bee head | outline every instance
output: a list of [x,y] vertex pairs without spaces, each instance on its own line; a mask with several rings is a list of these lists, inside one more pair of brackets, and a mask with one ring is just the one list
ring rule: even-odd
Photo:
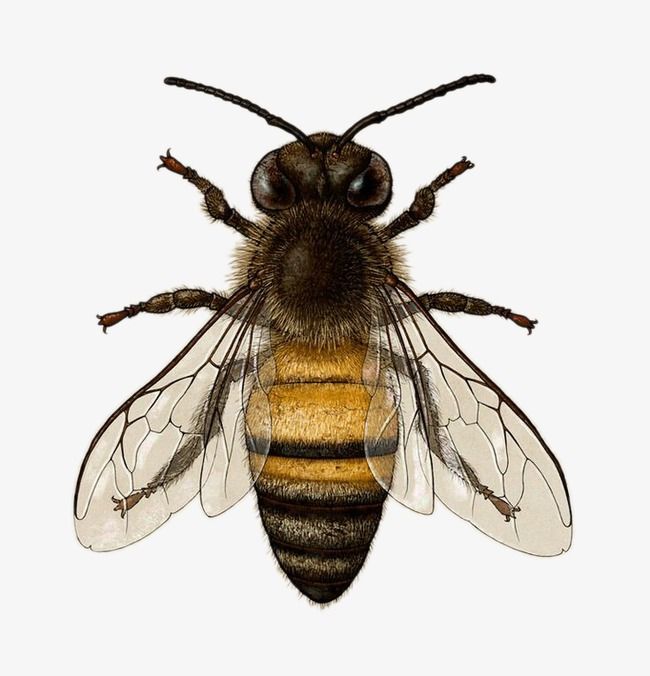
[[380,214],[388,205],[392,192],[392,179],[389,165],[379,154],[353,142],[349,142],[339,149],[340,137],[327,133],[319,133],[308,136],[309,146],[301,141],[290,143],[265,155],[256,166],[251,179],[251,190],[254,201],[258,208],[269,215],[308,201],[330,201],[338,203],[370,217]]
[[381,213],[389,203],[392,191],[392,179],[388,164],[380,155],[351,141],[359,132],[370,125],[377,124],[394,115],[400,114],[457,89],[483,82],[496,82],[492,75],[478,74],[464,77],[429,90],[386,109],[372,113],[360,119],[339,136],[327,133],[307,135],[294,125],[247,99],[214,87],[176,77],[165,78],[166,84],[208,94],[242,107],[264,119],[268,124],[283,129],[298,139],[265,155],[255,168],[251,181],[252,196],[257,206],[268,215],[311,201],[326,201],[345,206],[367,217],[374,217]]

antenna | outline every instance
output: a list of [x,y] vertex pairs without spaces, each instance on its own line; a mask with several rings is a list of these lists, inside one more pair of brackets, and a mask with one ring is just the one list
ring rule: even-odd
[[337,153],[360,131],[370,125],[381,123],[388,117],[402,113],[436,98],[443,96],[449,92],[471,85],[479,83],[493,83],[497,81],[493,76],[485,74],[474,74],[476,75],[465,76],[455,81],[428,90],[417,96],[406,100],[387,109],[369,114],[354,124],[342,135],[337,143],[336,149]]
[[288,132],[294,136],[313,153],[316,149],[316,147],[306,134],[296,127],[280,117],[274,115],[267,110],[246,99],[217,88],[176,77],[168,77],[163,80],[165,84],[206,93],[244,108],[249,111],[263,118],[268,124],[282,129]]

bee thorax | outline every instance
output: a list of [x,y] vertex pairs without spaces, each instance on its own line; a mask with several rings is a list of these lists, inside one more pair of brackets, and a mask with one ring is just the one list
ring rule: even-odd
[[371,322],[377,288],[384,280],[388,254],[370,224],[352,221],[346,214],[333,207],[315,205],[310,208],[296,209],[268,222],[262,241],[250,257],[250,266],[263,282],[266,297],[265,312],[272,327],[289,338],[317,346],[333,346],[354,336],[366,333]]
[[322,310],[332,310],[341,305],[345,304],[349,296],[356,296],[364,285],[365,278],[364,263],[361,253],[354,246],[350,246],[345,241],[313,242],[308,236],[288,245],[277,266],[275,283],[279,285],[281,294],[288,303],[301,306],[310,302],[320,305]]

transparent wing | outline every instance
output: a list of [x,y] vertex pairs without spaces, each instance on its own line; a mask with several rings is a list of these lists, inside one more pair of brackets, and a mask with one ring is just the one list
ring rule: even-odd
[[364,446],[367,461],[376,479],[393,498],[416,512],[427,514],[432,513],[434,505],[433,474],[429,436],[432,425],[427,417],[436,410],[425,405],[426,397],[423,376],[408,343],[392,324],[388,309],[380,322],[372,331],[363,373],[364,381],[371,395],[365,427]]
[[260,327],[242,334],[236,347],[236,371],[212,392],[206,411],[205,453],[201,473],[201,504],[207,516],[216,516],[235,504],[248,492],[261,471],[270,447],[271,437],[271,418],[268,394],[275,378],[275,367],[270,346],[270,339],[267,327]]
[[[235,294],[225,310],[213,317],[176,358],[154,379],[125,402],[109,419],[95,437],[82,464],[75,495],[75,522],[78,539],[84,546],[101,551],[116,549],[132,543],[149,534],[185,505],[201,490],[203,504],[208,514],[217,514],[235,503],[255,480],[243,458],[243,435],[235,432],[242,423],[241,411],[246,402],[251,380],[256,377],[258,358],[254,351],[260,349],[266,329],[255,327],[255,318],[259,312],[259,300]],[[220,484],[214,480],[219,474],[224,477]],[[215,449],[210,456],[206,448]]]
[[539,555],[555,555],[567,550],[571,542],[572,515],[566,484],[559,464],[531,422],[503,392],[464,355],[427,312],[418,308],[416,296],[404,285],[403,290],[390,289],[386,296],[390,322],[384,329],[385,336],[401,335],[413,362],[405,377],[415,381],[413,388],[425,390],[419,402],[421,426],[430,430],[428,440],[435,479],[435,494],[450,509],[493,538],[516,549]]

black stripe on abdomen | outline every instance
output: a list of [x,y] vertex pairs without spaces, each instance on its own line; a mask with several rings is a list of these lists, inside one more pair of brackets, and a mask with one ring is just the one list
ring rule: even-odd
[[385,493],[379,489],[372,502],[360,504],[324,505],[317,500],[310,504],[290,502],[266,495],[260,491],[261,485],[258,489],[259,511],[273,550],[279,564],[294,585],[304,594],[317,603],[327,603],[336,599],[347,589],[361,569],[380,521]]
[[[320,443],[307,445],[301,442],[280,441],[272,440],[269,449],[269,456],[317,459],[318,458],[336,459],[343,458],[361,458],[367,455],[372,457],[394,453],[395,441],[381,439],[375,441],[372,447],[366,448],[363,440],[348,440],[337,443]],[[251,450],[255,449],[255,441],[251,440],[248,444],[252,444]]]

